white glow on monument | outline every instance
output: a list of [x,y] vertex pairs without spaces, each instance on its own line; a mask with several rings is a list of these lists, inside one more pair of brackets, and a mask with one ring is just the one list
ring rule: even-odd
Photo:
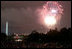
[[6,35],[8,35],[8,22],[6,20]]

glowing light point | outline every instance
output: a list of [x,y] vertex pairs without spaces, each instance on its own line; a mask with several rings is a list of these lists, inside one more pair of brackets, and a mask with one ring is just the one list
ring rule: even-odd
[[56,23],[56,19],[53,17],[46,17],[44,21],[45,21],[45,25],[46,24],[49,26],[55,25]]
[[57,13],[57,10],[52,9],[51,12],[53,13]]

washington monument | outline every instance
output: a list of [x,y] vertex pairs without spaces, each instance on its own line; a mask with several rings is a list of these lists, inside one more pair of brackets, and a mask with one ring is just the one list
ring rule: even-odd
[[8,21],[6,21],[6,34],[8,37]]

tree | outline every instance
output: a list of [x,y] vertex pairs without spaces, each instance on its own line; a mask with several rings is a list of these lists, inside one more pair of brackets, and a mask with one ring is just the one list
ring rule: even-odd
[[0,35],[1,35],[0,39],[1,37],[1,41],[4,41],[7,37],[5,33],[1,33]]
[[37,31],[33,30],[31,34],[28,36],[27,41],[30,42],[37,42],[39,38],[39,33]]

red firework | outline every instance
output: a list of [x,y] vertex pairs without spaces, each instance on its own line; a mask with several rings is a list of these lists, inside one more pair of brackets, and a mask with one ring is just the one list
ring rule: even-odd
[[[39,19],[41,23],[39,23],[48,26],[48,28],[53,28],[60,20],[63,13],[62,5],[60,5],[57,1],[49,1],[44,4],[42,9],[38,9],[38,13],[40,17]],[[51,19],[52,18],[52,19]],[[51,20],[52,20],[52,21]],[[54,23],[55,22],[55,23]]]

